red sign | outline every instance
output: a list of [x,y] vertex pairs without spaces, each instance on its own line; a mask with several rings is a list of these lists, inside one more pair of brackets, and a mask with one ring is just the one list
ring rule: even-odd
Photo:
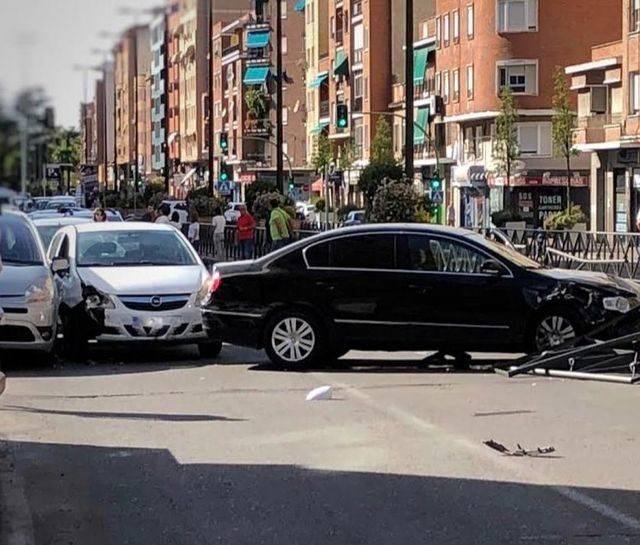
[[249,172],[245,173],[241,173],[240,177],[240,181],[243,183],[251,183],[255,181],[256,179],[256,174],[253,172]]
[[[567,176],[549,175],[543,175],[541,176],[531,176],[517,177],[513,178],[510,185],[513,186],[556,186],[567,187]],[[586,176],[573,176],[571,179],[571,187],[588,187],[589,183],[589,178]]]

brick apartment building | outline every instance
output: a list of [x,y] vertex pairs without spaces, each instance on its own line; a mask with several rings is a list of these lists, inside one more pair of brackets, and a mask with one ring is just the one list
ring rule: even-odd
[[576,148],[591,154],[591,229],[620,232],[638,231],[637,223],[640,209],[640,4],[637,0],[623,0],[600,15],[611,22],[617,32],[617,40],[596,45],[581,62],[567,67],[566,72],[571,78],[572,89],[576,90],[578,101],[578,127],[575,132]]
[[167,42],[166,46],[168,57],[166,107],[167,152],[169,156],[169,177],[172,181],[169,192],[174,193],[179,182],[179,173],[181,155],[180,150],[181,146],[180,133],[180,84],[181,78],[180,47],[181,16],[178,2],[176,7],[169,12],[166,19],[167,31]]
[[[445,173],[453,186],[453,202],[459,224],[471,226],[487,222],[488,211],[496,211],[510,206],[515,207],[530,225],[539,225],[547,215],[565,207],[566,182],[563,171],[563,160],[553,156],[551,125],[553,83],[552,76],[555,68],[587,59],[593,45],[615,39],[619,34],[619,0],[608,1],[606,11],[600,0],[586,0],[579,3],[564,1],[516,0],[474,1],[464,0],[436,0],[436,92],[443,98],[446,115],[441,119],[447,129],[447,157],[456,161],[456,166]],[[492,138],[499,109],[498,91],[505,85],[511,87],[516,99],[519,117],[518,134],[521,156],[511,180],[506,180],[497,169],[492,153]],[[572,199],[587,211],[589,207],[589,157],[584,154],[573,160],[576,175],[572,183]]]

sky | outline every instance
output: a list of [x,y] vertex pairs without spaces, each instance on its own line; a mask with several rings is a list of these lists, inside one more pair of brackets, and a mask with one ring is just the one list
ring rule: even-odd
[[[84,94],[84,77],[82,71],[74,70],[74,66],[97,66],[104,59],[100,54],[92,53],[92,49],[111,50],[116,37],[106,39],[100,36],[101,32],[117,33],[136,21],[133,17],[118,14],[119,7],[147,8],[164,4],[163,0],[0,0],[0,100],[10,102],[17,91],[27,86],[42,86],[56,110],[56,124],[64,126],[78,126],[79,106]],[[93,71],[89,75],[88,98],[92,100],[94,87],[91,83],[99,74]],[[141,16],[139,22],[148,20],[150,16]]]

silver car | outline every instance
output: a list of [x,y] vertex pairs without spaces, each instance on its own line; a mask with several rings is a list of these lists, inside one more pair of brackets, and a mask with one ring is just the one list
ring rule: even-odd
[[[0,349],[23,349],[50,352],[56,339],[59,298],[50,267],[45,255],[43,246],[32,222],[22,213],[4,208],[0,216],[0,256],[2,260],[3,268],[0,274]],[[61,264],[57,262],[56,267]]]
[[63,260],[69,261],[69,269],[56,275],[63,293],[60,315],[63,325],[63,347],[70,358],[85,359],[89,340],[94,339],[101,343],[128,343],[197,344],[203,357],[216,357],[222,344],[210,342],[204,332],[199,304],[209,290],[210,274],[187,239],[174,226],[145,223],[87,223],[64,227],[56,233],[49,247],[49,256],[53,263]]

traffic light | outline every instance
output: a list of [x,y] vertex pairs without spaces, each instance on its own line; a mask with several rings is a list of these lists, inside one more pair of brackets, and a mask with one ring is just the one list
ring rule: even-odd
[[232,180],[233,173],[231,167],[224,162],[221,162],[220,167],[220,171],[219,180],[222,182],[226,182]]
[[439,191],[441,191],[442,187],[442,180],[436,175],[429,180],[429,187],[432,192]]
[[348,106],[345,104],[341,103],[336,105],[336,126],[342,129],[347,128],[349,124],[349,115]]
[[219,146],[223,153],[225,153],[229,150],[228,133],[226,132],[221,132],[220,135],[219,142]]
[[288,186],[288,190],[289,194],[293,193],[295,189],[294,179],[289,179]]

